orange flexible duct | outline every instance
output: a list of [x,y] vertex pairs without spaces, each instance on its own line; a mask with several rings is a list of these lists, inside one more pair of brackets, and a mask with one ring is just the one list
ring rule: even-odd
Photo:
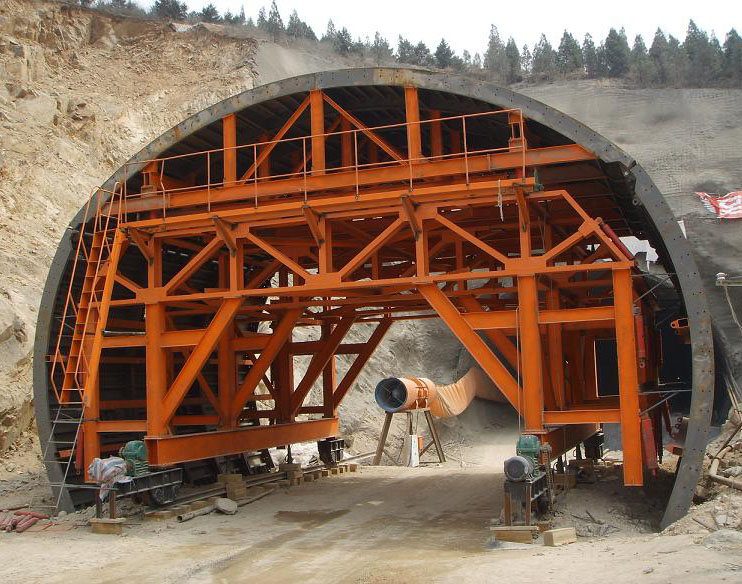
[[393,413],[425,408],[429,408],[432,414],[438,417],[452,417],[461,414],[475,397],[502,402],[506,401],[489,378],[479,367],[472,366],[466,374],[457,381],[448,385],[437,385],[427,378],[400,378],[394,377],[384,379],[377,384],[375,391],[375,397],[379,406],[387,412]]

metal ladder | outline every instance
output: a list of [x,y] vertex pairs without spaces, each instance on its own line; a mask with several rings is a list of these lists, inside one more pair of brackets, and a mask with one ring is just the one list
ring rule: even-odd
[[[65,491],[68,487],[68,480],[75,465],[75,457],[85,412],[83,380],[88,366],[88,356],[85,351],[86,337],[96,330],[97,321],[91,308],[100,298],[96,288],[99,278],[106,274],[110,260],[111,245],[108,238],[120,222],[120,209],[117,217],[113,204],[121,193],[114,188],[107,213],[102,210],[100,188],[91,195],[91,201],[97,195],[90,246],[86,248],[82,240],[78,246],[75,266],[81,258],[86,265],[82,289],[76,306],[72,298],[72,309],[75,315],[75,322],[68,354],[63,366],[63,382],[59,391],[55,390],[58,405],[51,427],[49,438],[43,448],[42,461],[47,469],[58,467],[62,478],[60,482],[51,481],[40,484],[56,489],[56,499],[53,505],[40,505],[37,496],[29,504],[30,508],[50,510],[52,515],[57,513]],[[57,431],[67,425],[74,432],[72,440],[59,440]],[[56,455],[59,446],[68,446],[69,456],[66,461]],[[75,488],[97,488],[97,486],[76,484]],[[60,327],[60,340],[65,331],[65,322]],[[67,299],[71,299],[72,279]],[[56,360],[60,345],[58,340]],[[76,395],[78,401],[72,401]]]
[[[70,474],[70,470],[74,465],[75,452],[79,437],[84,414],[84,402],[68,402],[58,405],[55,416],[52,422],[50,438],[46,443],[42,455],[42,461],[48,471],[51,465],[56,465],[59,469],[62,476],[61,481],[42,482],[40,485],[56,489],[56,497],[53,505],[41,504],[46,494],[34,496],[29,503],[29,509],[36,510],[46,510],[50,511],[49,515],[56,515],[62,500],[63,495],[68,485],[67,481]],[[56,438],[58,428],[65,425],[70,426],[74,433],[72,440],[60,440]],[[71,452],[67,461],[54,457],[57,446],[67,446]]]

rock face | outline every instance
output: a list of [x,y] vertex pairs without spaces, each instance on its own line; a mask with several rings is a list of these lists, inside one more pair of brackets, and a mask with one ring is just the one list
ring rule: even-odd
[[[136,151],[184,118],[220,100],[258,84],[315,71],[360,65],[301,43],[289,47],[228,36],[223,26],[174,28],[167,24],[110,17],[68,5],[37,0],[2,0],[0,8],[0,231],[0,453],[29,423],[32,416],[30,362],[38,304],[48,268],[63,230],[91,192]],[[518,89],[581,120],[633,154],[668,194],[668,200],[694,240],[706,280],[720,270],[739,274],[740,224],[719,224],[709,216],[692,193],[696,189],[725,192],[742,186],[742,163],[738,146],[742,141],[742,90],[631,90],[600,82],[575,82]],[[457,340],[435,320],[395,324],[340,409],[344,432],[356,435],[358,451],[373,445],[382,417],[371,395],[377,380],[388,375],[427,375],[440,384],[454,381],[469,368]],[[717,319],[732,340],[733,330],[724,298],[715,297],[713,303]],[[364,341],[371,331],[358,328],[350,341]],[[350,364],[338,357],[340,376]]]

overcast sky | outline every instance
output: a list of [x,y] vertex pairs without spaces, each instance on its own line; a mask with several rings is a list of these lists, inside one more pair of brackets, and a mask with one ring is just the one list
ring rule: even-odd
[[[285,24],[293,9],[320,36],[326,29],[327,22],[331,17],[337,28],[347,27],[354,37],[372,37],[377,29],[396,48],[399,33],[414,42],[422,40],[433,50],[444,37],[459,55],[466,48],[472,53],[484,51],[491,23],[496,25],[504,41],[512,35],[520,47],[526,42],[532,47],[543,31],[552,44],[557,45],[565,27],[581,41],[588,31],[597,42],[605,37],[611,27],[625,27],[631,44],[636,34],[642,34],[648,47],[657,26],[683,40],[689,19],[708,32],[714,31],[721,43],[731,27],[742,33],[742,0],[671,1],[661,0],[623,0],[619,2],[533,0],[529,2],[509,4],[483,0],[438,1],[378,0],[367,1],[297,0],[277,0],[278,7]],[[222,13],[228,9],[237,14],[243,5],[246,15],[255,18],[260,7],[269,8],[271,0],[185,0],[191,10],[199,10],[212,1]],[[138,0],[142,5],[151,5],[152,0]]]

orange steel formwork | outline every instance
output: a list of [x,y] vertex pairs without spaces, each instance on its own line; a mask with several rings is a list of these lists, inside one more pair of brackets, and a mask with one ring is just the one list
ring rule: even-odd
[[[111,192],[95,191],[78,247],[66,301],[74,305],[74,318],[60,329],[73,332],[68,347],[60,340],[50,360],[50,382],[59,404],[81,398],[85,405],[81,444],[75,453],[78,470],[118,446],[109,436],[145,437],[153,466],[162,466],[337,435],[338,407],[389,328],[398,320],[441,318],[523,418],[524,430],[551,444],[554,457],[596,432],[602,423],[620,423],[626,485],[642,485],[645,459],[662,409],[652,409],[653,425],[642,435],[642,413],[656,402],[653,395],[640,395],[640,384],[656,378],[659,359],[650,317],[655,309],[630,255],[609,225],[618,219],[614,208],[579,205],[569,185],[543,185],[540,172],[596,160],[596,155],[578,144],[543,146],[531,141],[520,110],[482,111],[449,117],[422,105],[416,88],[404,87],[404,122],[370,127],[320,89],[303,96],[278,130],[254,143],[238,145],[239,119],[232,113],[222,119],[222,148],[172,155],[145,163],[137,181],[120,184]],[[619,396],[602,397],[597,388],[595,340],[615,340]],[[299,327],[313,327],[314,339],[299,341],[291,335]],[[366,332],[366,342],[343,342],[352,327]],[[294,378],[296,357],[309,360],[303,377]],[[507,140],[488,138],[488,127],[506,128]],[[336,355],[354,356],[349,366],[340,368]],[[304,120],[309,132],[297,131],[297,121]]]

